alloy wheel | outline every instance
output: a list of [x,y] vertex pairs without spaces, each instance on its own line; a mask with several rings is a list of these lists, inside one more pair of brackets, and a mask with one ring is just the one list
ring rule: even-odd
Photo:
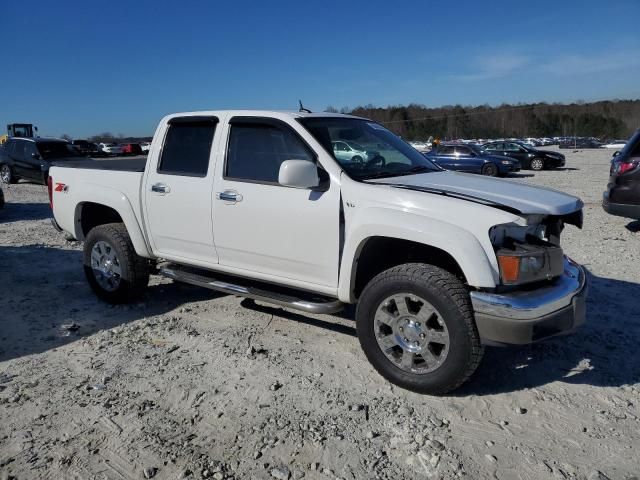
[[121,267],[115,249],[108,243],[103,241],[96,242],[91,251],[91,266],[96,280],[101,287],[108,291],[115,291],[120,284],[121,278]]
[[0,169],[0,179],[5,183],[9,183],[11,179],[11,171],[9,166],[7,165],[3,165]]
[[433,372],[443,364],[448,354],[450,345],[450,338],[446,325],[439,312],[428,302],[422,298],[412,294],[400,293],[391,296],[384,300],[377,308],[374,319],[375,337],[380,348],[386,357],[397,367],[406,372],[417,374],[423,374]]

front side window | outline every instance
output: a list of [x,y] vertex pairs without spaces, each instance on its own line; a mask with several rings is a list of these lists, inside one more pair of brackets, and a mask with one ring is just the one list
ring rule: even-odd
[[217,119],[191,119],[185,117],[171,120],[168,128],[158,168],[158,173],[173,175],[203,177],[207,176],[210,155]]
[[[362,119],[343,117],[309,117],[298,120],[324,148],[340,165],[349,176],[357,180],[364,180],[370,178],[380,178],[442,170],[424,156],[397,136],[379,124]],[[346,143],[357,149],[357,154],[340,156],[335,154],[333,146],[337,142]]]
[[517,144],[511,143],[506,143],[505,146],[505,151],[514,152],[519,152],[523,149]]
[[281,164],[286,160],[304,160],[315,161],[315,157],[297,135],[287,128],[281,127],[271,123],[251,122],[241,121],[234,123],[232,119],[225,171],[225,178],[265,183],[277,183]]

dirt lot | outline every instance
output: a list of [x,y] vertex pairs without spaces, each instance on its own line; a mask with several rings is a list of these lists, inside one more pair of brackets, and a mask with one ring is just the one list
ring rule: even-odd
[[144,301],[132,306],[112,307],[95,299],[82,273],[80,244],[68,242],[50,226],[46,190],[41,186],[22,183],[4,188],[8,204],[0,214],[0,478],[101,479],[177,478],[296,479],[417,478],[630,479],[640,475],[640,224],[605,215],[599,200],[607,179],[609,151],[566,152],[567,169],[531,174],[524,172],[515,180],[549,186],[580,196],[586,202],[584,231],[568,226],[563,239],[566,253],[589,268],[591,284],[587,323],[576,335],[524,348],[490,349],[472,381],[451,397],[420,396],[391,386],[375,373],[360,350],[352,321],[344,317],[305,315],[154,278]]

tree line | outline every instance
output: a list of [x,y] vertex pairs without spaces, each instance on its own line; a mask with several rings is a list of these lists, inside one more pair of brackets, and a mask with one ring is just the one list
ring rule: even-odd
[[[424,140],[431,136],[449,139],[464,138],[535,137],[572,136],[591,136],[603,139],[628,138],[640,125],[640,100],[615,100],[611,101],[585,102],[580,101],[569,104],[554,103],[514,104],[504,104],[494,107],[488,105],[476,106],[449,105],[433,108],[417,104],[377,107],[372,105],[360,106],[352,109],[342,108],[340,112],[366,117],[381,123],[397,134],[409,140]],[[329,106],[325,111],[338,112],[336,108]]]

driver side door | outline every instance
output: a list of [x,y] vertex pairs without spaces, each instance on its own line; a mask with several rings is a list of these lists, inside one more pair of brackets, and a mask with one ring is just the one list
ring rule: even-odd
[[339,258],[340,188],[334,181],[322,189],[306,189],[284,186],[278,183],[280,165],[286,160],[308,160],[318,163],[317,155],[289,124],[270,118],[237,116],[231,119],[223,136],[228,139],[223,161],[218,162],[214,187],[215,195],[213,212],[214,237],[220,265],[235,273],[267,278],[283,284],[301,286],[313,284],[331,288],[337,287]]

